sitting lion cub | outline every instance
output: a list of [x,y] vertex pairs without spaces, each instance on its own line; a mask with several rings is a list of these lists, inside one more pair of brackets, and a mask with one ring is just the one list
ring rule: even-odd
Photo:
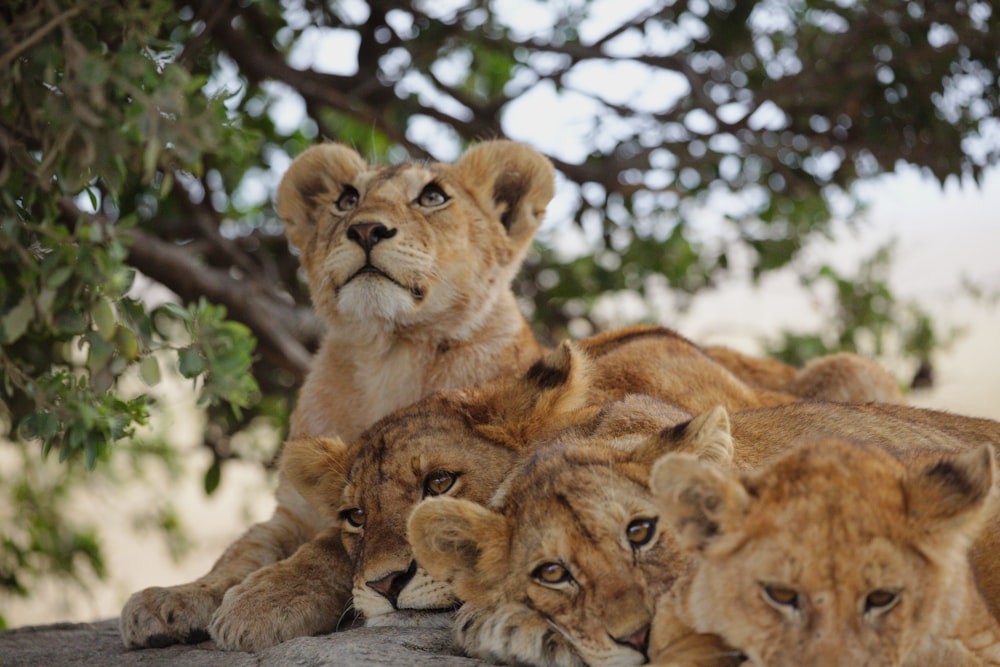
[[[700,633],[715,633],[761,667],[859,665],[938,667],[1000,665],[1000,626],[988,610],[975,584],[968,557],[970,543],[985,519],[994,515],[990,503],[994,485],[994,457],[989,444],[958,454],[930,450],[906,452],[904,462],[879,448],[829,437],[801,445],[759,470],[742,476],[701,462],[688,454],[668,454],[654,466],[650,481],[662,517],[695,560],[693,574],[680,580],[660,604],[669,607],[657,620],[654,635],[675,636],[678,621]],[[672,664],[670,652],[658,657]]]
[[[353,149],[330,143],[310,148],[294,160],[279,186],[278,207],[290,241],[299,249],[316,310],[326,320],[327,332],[302,389],[291,420],[291,436],[336,435],[350,441],[379,418],[434,391],[465,386],[528,366],[542,353],[509,288],[553,195],[554,172],[548,160],[525,145],[495,140],[469,149],[456,164],[409,163],[388,167],[370,166]],[[349,594],[350,574],[313,571],[297,575],[298,582],[313,576],[309,592],[324,616],[274,607],[266,594],[268,573],[327,523],[281,476],[277,491],[277,508],[269,521],[255,525],[225,552],[208,574],[188,585],[147,589],[131,596],[121,614],[121,635],[128,648],[205,640],[210,624],[215,642],[227,649],[257,649],[296,635],[332,630]]]

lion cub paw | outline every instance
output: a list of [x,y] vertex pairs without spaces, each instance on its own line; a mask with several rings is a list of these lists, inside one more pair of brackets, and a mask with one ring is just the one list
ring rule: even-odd
[[330,599],[324,593],[324,587],[311,581],[290,581],[281,562],[256,572],[226,593],[210,624],[210,634],[218,646],[224,650],[256,652],[296,637],[320,634],[335,631],[344,600]]
[[196,643],[210,639],[207,630],[213,614],[218,606],[221,595],[204,585],[193,583],[170,587],[151,587],[133,594],[123,608],[120,620],[120,632],[125,646],[129,648],[156,648],[178,643]]

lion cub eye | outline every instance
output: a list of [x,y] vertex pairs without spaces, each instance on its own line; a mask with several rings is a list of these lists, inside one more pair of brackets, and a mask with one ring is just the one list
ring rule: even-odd
[[640,547],[650,542],[655,534],[656,519],[642,518],[631,521],[626,528],[626,536],[628,540],[633,547]]
[[779,606],[798,609],[799,605],[799,597],[797,592],[793,589],[777,586],[764,585],[763,590],[768,600]]
[[559,563],[553,562],[544,563],[535,568],[531,575],[535,579],[544,584],[553,585],[570,581],[571,577],[567,569]]
[[359,200],[359,194],[357,190],[350,186],[345,186],[344,190],[336,202],[336,207],[341,211],[349,211],[354,209],[357,207]]
[[415,202],[419,205],[425,207],[434,207],[439,206],[445,203],[450,199],[438,184],[433,182],[425,186]]
[[439,496],[449,491],[455,482],[457,475],[453,473],[445,471],[436,471],[431,473],[425,478],[423,492],[423,497]]
[[362,528],[365,524],[365,513],[363,509],[357,508],[351,508],[342,511],[339,516],[350,525],[356,528]]
[[875,590],[867,595],[865,599],[865,606],[864,610],[866,613],[870,611],[881,611],[890,608],[898,599],[898,594],[894,592],[886,590]]

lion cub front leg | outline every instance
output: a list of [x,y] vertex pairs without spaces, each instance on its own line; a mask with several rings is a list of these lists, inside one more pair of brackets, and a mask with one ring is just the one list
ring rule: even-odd
[[268,521],[256,524],[226,550],[209,573],[194,582],[170,587],[152,587],[135,593],[127,601],[120,616],[120,633],[127,648],[149,648],[166,646],[177,643],[195,643],[209,639],[208,627],[227,590],[260,568],[285,558],[314,534],[308,523],[280,504],[274,514]]
[[339,529],[334,527],[323,531],[316,539],[303,545],[289,558],[257,571],[226,593],[211,622],[210,634],[221,649],[242,651],[258,651],[295,637],[328,633],[336,630],[351,597],[352,573],[349,559],[341,543]]

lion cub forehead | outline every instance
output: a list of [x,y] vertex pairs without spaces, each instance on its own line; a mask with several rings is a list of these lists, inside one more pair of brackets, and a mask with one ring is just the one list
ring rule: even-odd
[[375,168],[356,174],[354,185],[365,195],[395,200],[403,199],[407,201],[415,200],[423,189],[431,182],[443,183],[452,180],[447,177],[451,171],[450,165],[435,163],[402,163],[400,164]]

